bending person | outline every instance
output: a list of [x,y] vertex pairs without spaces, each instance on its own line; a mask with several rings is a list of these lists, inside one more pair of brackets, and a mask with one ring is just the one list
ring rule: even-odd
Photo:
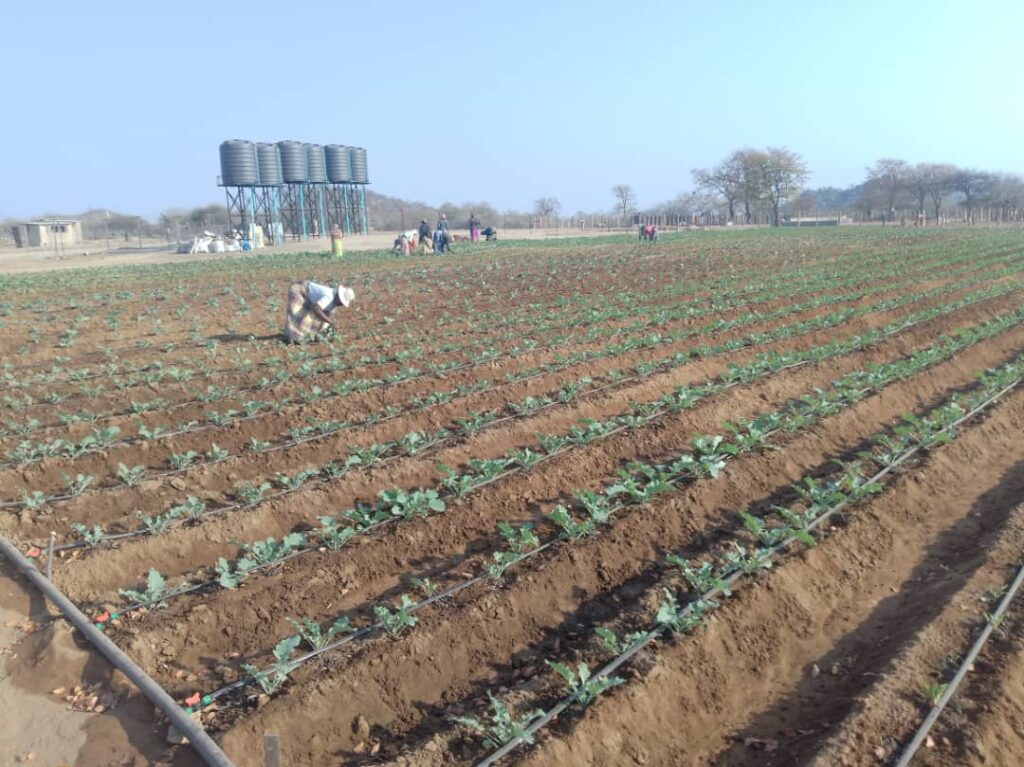
[[290,343],[300,343],[314,340],[328,329],[336,327],[336,321],[332,314],[338,307],[348,307],[356,296],[353,290],[340,284],[334,288],[309,281],[292,283],[288,291],[284,333],[286,341]]

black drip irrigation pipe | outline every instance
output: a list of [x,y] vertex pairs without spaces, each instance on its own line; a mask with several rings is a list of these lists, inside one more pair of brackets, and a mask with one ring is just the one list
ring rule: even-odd
[[116,668],[125,674],[152,703],[165,714],[177,730],[183,734],[208,767],[234,767],[233,763],[201,726],[176,703],[170,695],[100,631],[95,628],[88,618],[25,557],[6,538],[0,537],[0,551],[35,587],[39,589],[105,658]]
[[995,627],[1008,608],[1024,580],[1024,566],[1021,566],[1006,594],[978,637],[952,679],[947,685],[942,695],[933,707],[896,763],[893,767],[907,767],[923,743],[934,725],[966,676]]
[[[561,700],[542,716],[525,728],[525,734],[515,737],[474,765],[474,767],[491,767],[511,753],[576,702],[576,695],[572,694]],[[592,674],[591,679],[601,679],[609,676],[667,630],[664,626],[659,626],[645,633],[644,638],[610,661]],[[989,407],[1018,386],[1023,379],[1019,377],[941,431],[950,432]],[[701,595],[697,601],[713,599],[726,594],[744,575],[739,571],[727,577],[722,584]],[[899,465],[924,448],[919,445],[909,449],[896,461],[877,472],[868,482],[875,482],[890,473]],[[849,506],[851,502],[844,500],[819,516],[807,527],[808,531],[815,529],[829,519]],[[776,544],[768,550],[768,556],[772,558],[798,539],[791,537]],[[947,695],[943,695],[943,704],[952,694],[948,688]],[[965,674],[968,663],[960,668]],[[906,763],[902,762],[895,767],[906,767]],[[692,603],[683,610],[688,611],[692,609]],[[1024,567],[1018,579],[1024,578]],[[922,740],[927,733],[921,735]],[[959,680],[954,678],[957,685]]]

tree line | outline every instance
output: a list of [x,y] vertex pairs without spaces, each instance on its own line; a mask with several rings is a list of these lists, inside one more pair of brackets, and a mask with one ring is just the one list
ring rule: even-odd
[[[847,219],[888,223],[900,220],[921,225],[942,223],[950,217],[973,225],[982,214],[987,222],[1024,221],[1024,179],[1020,175],[986,171],[944,163],[925,162],[913,164],[900,159],[884,158],[867,167],[862,182],[846,188],[825,187],[805,188],[810,173],[802,156],[784,147],[737,149],[711,167],[691,169],[693,189],[666,201],[640,209],[632,185],[621,183],[610,187],[611,212],[576,212],[568,220],[608,218],[608,225],[628,224],[641,215],[704,223],[769,223],[778,227],[788,217],[843,215]],[[521,228],[564,221],[561,201],[551,195],[536,198],[530,211],[498,210],[485,201],[431,205],[367,191],[368,212],[372,228],[389,232],[415,228],[422,218],[434,225],[441,210],[457,228],[465,225],[471,213],[484,224],[502,228]],[[225,232],[229,229],[227,206],[215,203],[196,207],[168,209],[152,223],[136,215],[94,209],[70,218],[82,218],[86,236],[91,239],[156,236],[170,240],[188,239],[204,231]],[[7,234],[11,221],[4,220],[0,240]]]
[[781,214],[796,215],[816,213],[827,215],[842,214],[855,220],[889,222],[909,219],[919,225],[944,222],[948,210],[963,209],[965,223],[974,224],[979,210],[987,210],[986,219],[994,221],[1020,221],[1024,210],[1024,179],[1014,174],[987,172],[946,163],[910,163],[900,159],[884,158],[866,168],[863,182],[845,189],[830,187],[807,189],[802,187],[808,176],[807,168],[800,156],[786,149],[770,148],[766,150],[739,149],[713,167],[693,169],[692,174],[697,192],[680,200],[690,213],[719,213],[727,222],[750,223],[757,212],[767,210],[774,225],[779,226]]

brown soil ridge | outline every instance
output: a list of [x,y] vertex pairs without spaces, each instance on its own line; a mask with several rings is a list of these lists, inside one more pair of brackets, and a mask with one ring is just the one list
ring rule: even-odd
[[1000,625],[1001,631],[991,635],[967,680],[958,690],[931,732],[937,747],[920,750],[914,761],[915,767],[975,767],[1021,763],[1024,738],[1024,655],[1020,638],[1024,629],[1024,611],[1018,594]]
[[[309,720],[309,708],[329,699],[346,699],[348,715],[361,714],[383,733],[415,725],[423,708],[462,699],[476,687],[512,673],[508,660],[527,651],[533,658],[558,631],[572,630],[584,617],[575,612],[579,602],[622,582],[666,548],[694,536],[695,513],[720,519],[721,508],[740,508],[783,479],[790,481],[800,476],[799,465],[814,465],[837,453],[836,438],[856,441],[879,419],[906,411],[927,395],[946,391],[951,381],[969,381],[972,371],[993,363],[992,350],[971,349],[947,366],[894,386],[788,444],[783,452],[739,458],[723,482],[699,483],[668,503],[671,512],[656,504],[659,513],[633,517],[610,533],[575,546],[558,549],[550,558],[518,576],[506,590],[488,593],[486,588],[473,601],[423,616],[413,634],[393,642],[375,640],[356,650],[351,661],[338,660],[329,670],[302,671],[296,676],[298,688],[243,720],[225,736],[225,742],[243,756],[258,745],[252,738],[273,720],[283,731],[296,731],[297,764],[321,764],[322,755],[305,755],[301,745],[300,720]],[[318,723],[319,736],[331,750],[353,748],[356,742],[344,715],[341,722]],[[808,462],[797,444],[803,439],[814,458]],[[846,431],[835,433],[838,421],[847,423]],[[766,484],[753,488],[750,477]]]
[[[117,549],[98,552],[101,556],[69,561],[54,570],[55,581],[77,601],[107,599],[115,588],[126,587],[124,573],[143,572],[153,566],[170,578],[188,571],[183,568],[233,554],[232,540],[252,540],[270,535],[280,537],[297,525],[313,523],[317,515],[340,512],[338,499],[373,498],[382,486],[418,487],[436,481],[438,461],[457,467],[471,457],[494,457],[509,448],[535,444],[537,431],[561,433],[582,418],[604,418],[623,411],[626,402],[652,400],[675,387],[717,375],[725,369],[725,360],[703,360],[651,379],[629,389],[557,409],[478,434],[474,438],[424,460],[415,457],[357,475],[342,477],[330,486],[304,490],[249,510],[230,511],[194,528],[178,528],[161,535],[133,539]],[[727,392],[684,413],[568,453],[474,496],[469,506],[487,511],[472,513],[473,522],[456,522],[452,511],[418,524],[437,525],[445,530],[446,552],[481,535],[491,536],[497,518],[522,519],[524,497],[531,503],[550,496],[537,491],[553,486],[566,491],[592,482],[594,478],[610,474],[618,461],[686,442],[693,433],[718,430],[721,422],[744,412],[758,413],[766,402],[780,403],[868,363],[895,358],[928,344],[939,333],[993,316],[999,310],[1016,305],[1012,295],[913,327],[868,349],[768,377]],[[998,347],[1013,346],[1013,332],[994,341]],[[441,556],[432,544],[427,547],[430,556]],[[515,494],[506,498],[506,487]],[[736,402],[746,403],[737,410]]]
[[[788,559],[760,582],[742,590],[710,618],[707,629],[658,650],[651,671],[599,703],[558,738],[551,738],[523,761],[535,767],[567,764],[612,765],[631,758],[648,765],[777,765],[801,763],[802,741],[819,735],[856,704],[856,693],[871,682],[863,668],[879,669],[873,661],[896,657],[897,648],[944,612],[960,610],[963,582],[981,568],[988,569],[985,581],[1005,572],[1005,554],[1023,543],[1019,501],[1024,488],[1024,443],[1017,437],[1024,422],[1024,392],[1018,391],[998,405],[983,423],[969,428],[952,444],[934,450],[924,467],[902,475],[886,493],[850,512],[846,524],[832,529],[819,546]],[[842,755],[833,751],[821,757],[820,765],[877,764],[876,742],[863,738]],[[949,570],[935,576],[944,557],[950,557]],[[995,548],[1003,552],[1004,560],[991,560]],[[920,705],[908,704],[918,718]]]

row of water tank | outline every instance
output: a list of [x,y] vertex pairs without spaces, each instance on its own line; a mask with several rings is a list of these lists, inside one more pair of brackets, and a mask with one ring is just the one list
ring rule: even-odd
[[367,157],[365,148],[333,144],[325,146],[293,141],[282,141],[275,143],[258,143],[237,139],[223,142],[220,146],[221,186],[275,186],[294,183],[324,184],[329,183],[368,183]]

